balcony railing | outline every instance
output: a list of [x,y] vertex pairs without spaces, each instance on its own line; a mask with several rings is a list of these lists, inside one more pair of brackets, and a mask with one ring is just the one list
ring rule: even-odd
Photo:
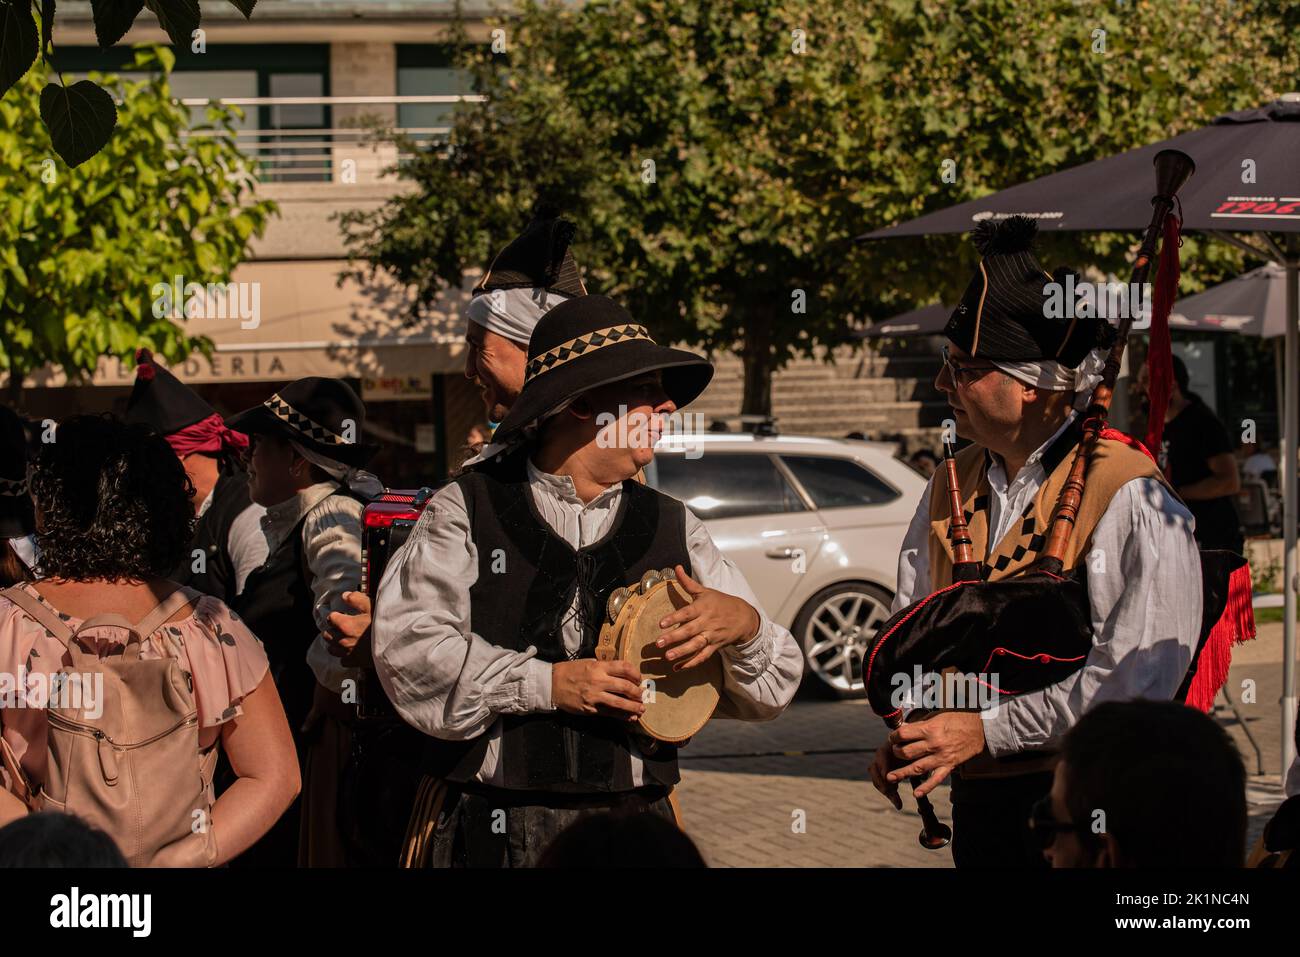
[[[263,182],[327,182],[358,183],[375,182],[387,169],[409,157],[390,144],[375,144],[367,119],[374,116],[387,127],[423,144],[447,137],[451,126],[438,123],[436,114],[447,113],[459,102],[484,102],[485,96],[470,94],[433,95],[258,97],[228,97],[217,102],[240,107],[245,115],[235,134],[240,149],[256,162],[257,175]],[[436,120],[431,124],[403,126],[399,123],[401,108],[420,108]],[[202,110],[212,101],[202,98],[182,98],[179,103],[192,109],[197,121],[203,122]],[[195,131],[185,136],[213,136],[212,131]],[[313,122],[309,115],[315,107],[321,118]],[[443,112],[429,107],[447,107]]]

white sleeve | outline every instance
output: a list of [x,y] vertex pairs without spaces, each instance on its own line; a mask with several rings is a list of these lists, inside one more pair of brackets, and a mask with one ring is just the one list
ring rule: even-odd
[[302,527],[303,544],[313,598],[313,615],[319,634],[308,649],[307,662],[320,684],[337,693],[342,690],[344,680],[358,673],[342,664],[342,659],[330,653],[324,634],[334,632],[328,620],[333,611],[349,612],[342,595],[360,588],[363,504],[350,496],[335,494],[325,498],[307,514]]
[[896,612],[921,596],[929,594],[931,590],[929,560],[929,539],[932,531],[930,517],[930,502],[933,484],[940,472],[936,471],[931,477],[914,513],[901,548],[898,561],[897,581],[891,613]]
[[376,594],[374,623],[372,627],[373,655],[379,680],[402,719],[431,736],[452,740],[472,739],[489,728],[499,715],[554,710],[551,701],[551,664],[535,659],[536,647],[521,653],[498,647],[471,632],[470,588],[478,578],[478,555],[472,539],[461,487],[451,482],[434,496],[408,539],[388,563]]
[[724,647],[720,653],[723,662],[724,694],[727,704],[724,716],[753,720],[764,720],[776,717],[789,705],[800,683],[804,660],[801,648],[789,631],[768,618],[740,570],[720,552],[701,520],[686,508],[686,533],[693,577],[704,586],[740,598],[750,604],[759,613],[760,625],[755,637],[744,643]]
[[1083,668],[1058,684],[1018,697],[983,714],[988,751],[995,756],[1052,746],[1089,709],[1105,701],[1140,699],[1172,700],[1188,670],[1200,633],[1202,604],[1200,556],[1193,536],[1193,520],[1187,509],[1156,479],[1142,478],[1127,482],[1116,494],[1094,530],[1091,552],[1080,560],[1087,563],[1087,577],[1094,643]]

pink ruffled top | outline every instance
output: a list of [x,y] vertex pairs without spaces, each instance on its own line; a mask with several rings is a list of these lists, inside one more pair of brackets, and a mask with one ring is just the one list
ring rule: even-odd
[[[269,664],[262,643],[220,599],[203,595],[192,604],[188,616],[168,622],[143,642],[141,659],[176,658],[191,675],[200,728],[200,745],[205,749],[219,737],[221,725],[241,715],[241,700],[256,689],[268,672]],[[0,596],[0,672],[16,683],[20,674],[51,676],[71,662],[62,643],[10,601]],[[45,780],[47,713],[43,707],[0,707],[0,732],[33,783]],[[107,624],[83,632],[81,641],[92,635],[103,647],[127,640],[127,631]],[[75,629],[83,620],[55,610],[29,583],[23,587]],[[9,786],[6,773],[0,767],[0,778]]]

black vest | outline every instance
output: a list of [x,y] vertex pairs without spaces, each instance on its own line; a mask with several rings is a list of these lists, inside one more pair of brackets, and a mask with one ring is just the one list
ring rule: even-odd
[[[302,532],[309,509],[263,565],[248,575],[243,592],[233,600],[231,606],[254,634],[263,642],[270,664],[270,671],[279,693],[295,740],[311,706],[317,682],[306,660],[307,651],[319,633],[313,614],[314,600],[305,560]],[[364,503],[368,500],[344,486],[330,494],[350,496]]]
[[[236,581],[234,565],[228,550],[228,537],[231,525],[237,516],[252,504],[248,490],[248,475],[242,468],[223,466],[213,490],[211,504],[198,521],[191,544],[172,579],[220,599],[228,605],[233,603]],[[203,551],[206,571],[195,573],[193,569],[195,549]]]
[[[576,658],[593,658],[608,597],[616,588],[636,583],[646,571],[681,565],[690,570],[683,504],[633,480],[623,482],[621,499],[612,526],[601,540],[577,550],[553,532],[536,511],[527,481],[525,451],[475,467],[455,480],[463,492],[479,563],[478,578],[470,590],[472,632],[496,646],[521,651],[535,645],[538,660],[553,663],[568,660],[560,631],[576,592],[583,639]],[[581,793],[623,791],[632,789],[630,750],[636,747],[645,764],[646,783],[675,784],[679,779],[675,746],[633,738],[623,721],[602,716],[580,716],[557,711],[502,717],[501,757],[505,787]],[[454,781],[470,781],[481,767],[488,743],[486,734],[469,741],[431,740],[429,772]]]

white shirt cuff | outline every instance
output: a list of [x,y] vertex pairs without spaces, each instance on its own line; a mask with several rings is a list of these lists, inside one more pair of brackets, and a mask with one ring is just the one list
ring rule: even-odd
[[1017,753],[1022,749],[1012,726],[1011,708],[1008,703],[1002,703],[997,708],[981,712],[983,728],[987,751],[995,758]]

